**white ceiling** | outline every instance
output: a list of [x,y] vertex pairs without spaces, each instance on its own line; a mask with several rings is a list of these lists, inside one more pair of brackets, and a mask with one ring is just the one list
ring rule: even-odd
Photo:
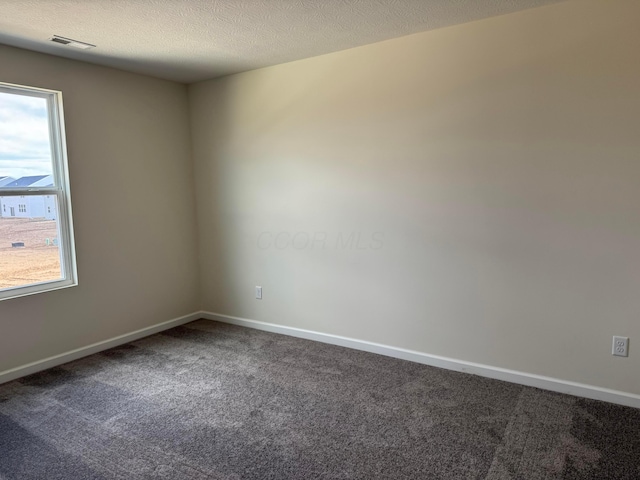
[[[554,3],[563,0],[0,0],[0,43],[104,65],[186,83],[193,82],[336,51],[419,32]],[[47,42],[55,34],[97,45],[95,49],[84,51]]]

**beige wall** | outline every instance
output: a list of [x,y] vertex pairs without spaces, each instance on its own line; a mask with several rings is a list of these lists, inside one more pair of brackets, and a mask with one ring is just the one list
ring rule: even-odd
[[[640,352],[632,342],[640,339],[640,63],[638,59],[640,2],[632,0],[570,2],[399,39],[194,85],[189,87],[200,234],[203,307],[209,311],[335,334],[434,354],[640,394]],[[610,356],[611,336],[632,336],[631,355],[627,360]],[[361,232],[361,244],[339,244],[353,232]],[[254,300],[254,285],[264,286],[264,300]],[[269,244],[269,239],[282,231],[279,245]],[[293,246],[284,241],[300,231]]]
[[0,372],[15,367],[194,312],[199,308],[197,277],[195,216],[189,138],[187,90],[183,85],[8,47],[0,46],[0,81],[61,90],[64,102],[79,278],[79,287],[0,302]]

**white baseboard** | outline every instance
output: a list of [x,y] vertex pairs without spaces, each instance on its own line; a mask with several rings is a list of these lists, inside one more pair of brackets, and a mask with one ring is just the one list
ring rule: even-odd
[[203,318],[201,312],[198,312],[177,318],[103,341],[96,343],[38,361],[8,370],[0,372],[0,384],[4,383],[50,368],[75,360],[151,335],[198,319]]
[[226,315],[203,311],[190,314],[110,339],[8,370],[0,372],[0,384],[100,352],[202,318],[325,343],[373,353],[455,371],[467,373],[551,391],[633,407],[640,408],[640,395],[538,375],[424,353],[356,339]]
[[201,312],[201,318],[218,321],[245,327],[312,340],[415,362],[427,365],[509,382],[590,399],[600,400],[621,405],[640,408],[640,395],[543,376],[460,360],[369,342],[356,339],[307,330],[225,315],[209,312]]

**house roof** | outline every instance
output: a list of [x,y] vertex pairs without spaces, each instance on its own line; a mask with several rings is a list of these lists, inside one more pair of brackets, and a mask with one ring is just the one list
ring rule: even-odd
[[14,188],[34,186],[43,187],[52,186],[53,184],[52,175],[37,175],[35,176],[25,176],[4,185],[1,185],[5,188]]
[[5,176],[0,176],[0,187],[1,187],[15,180],[13,177]]
[[42,178],[41,179],[36,181],[29,186],[33,187],[48,187],[53,186],[53,176],[51,175],[47,175]]

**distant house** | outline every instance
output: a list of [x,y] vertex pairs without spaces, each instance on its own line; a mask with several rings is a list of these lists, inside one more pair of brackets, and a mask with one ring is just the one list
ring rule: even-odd
[[[55,196],[43,195],[41,196],[22,196],[0,197],[0,217],[7,218],[36,218],[57,219],[57,208]],[[3,188],[27,187],[44,187],[53,186],[53,179],[52,175],[37,175],[22,177],[16,180],[10,177],[0,177],[0,195]]]

